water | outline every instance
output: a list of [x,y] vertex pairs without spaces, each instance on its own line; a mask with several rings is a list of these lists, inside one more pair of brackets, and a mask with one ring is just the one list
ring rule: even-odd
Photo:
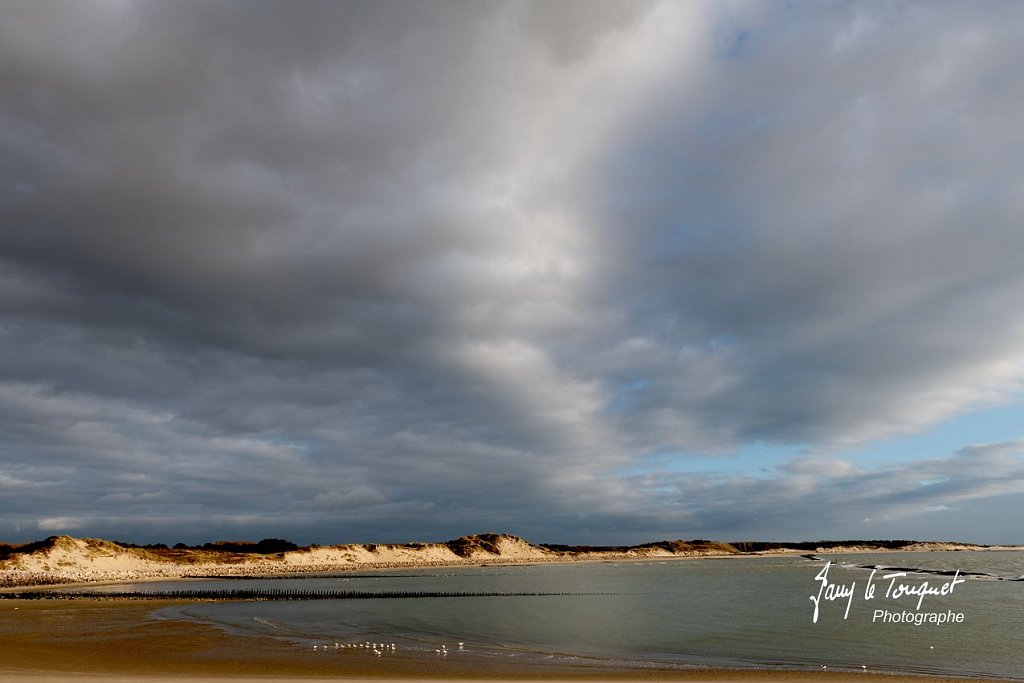
[[[146,592],[195,588],[250,589],[536,593],[573,593],[569,595],[201,603],[166,609],[163,616],[198,620],[237,632],[286,639],[301,647],[327,643],[396,642],[398,652],[434,653],[444,643],[451,657],[505,658],[646,667],[718,666],[799,669],[839,669],[1024,679],[1024,582],[1009,580],[1024,577],[1024,552],[951,552],[925,553],[845,554],[828,569],[830,581],[856,585],[848,617],[843,619],[848,599],[821,602],[819,622],[812,623],[813,601],[820,584],[815,579],[825,564],[793,556],[380,571],[326,577],[138,584],[129,588]],[[874,618],[876,609],[917,614],[917,597],[885,598],[884,569],[875,573],[876,598],[866,601],[864,591],[874,566],[977,572],[944,596],[926,596],[919,612],[963,615],[964,622],[943,624],[883,623]],[[953,580],[951,576],[912,573],[902,580],[912,586],[940,586]]]

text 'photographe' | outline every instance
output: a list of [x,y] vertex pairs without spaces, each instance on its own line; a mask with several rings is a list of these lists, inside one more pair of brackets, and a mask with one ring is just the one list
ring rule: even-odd
[[[887,573],[877,576],[879,569],[873,569],[864,587],[862,598],[865,602],[874,600],[878,597],[893,601],[914,601],[912,610],[908,608],[891,610],[882,608],[874,609],[871,623],[905,623],[919,626],[923,624],[938,625],[950,623],[964,623],[964,613],[951,610],[936,612],[920,611],[926,597],[952,595],[957,586],[966,582],[957,570],[952,579],[939,585],[932,585],[928,580],[915,584],[904,580],[908,572],[900,571]],[[817,594],[809,596],[814,605],[812,622],[817,623],[823,603],[845,601],[844,620],[848,618],[857,590],[857,582],[845,583],[832,582],[828,577],[833,563],[829,560],[814,579],[819,583]],[[880,583],[884,588],[884,593],[876,591]]]

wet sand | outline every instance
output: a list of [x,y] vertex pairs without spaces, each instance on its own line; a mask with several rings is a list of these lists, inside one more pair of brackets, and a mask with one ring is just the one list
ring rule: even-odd
[[863,673],[693,669],[689,670],[617,669],[600,666],[556,666],[533,663],[482,662],[474,659],[403,656],[375,657],[364,651],[332,651],[316,653],[289,643],[267,638],[230,635],[210,625],[152,618],[153,612],[176,603],[166,602],[74,601],[52,600],[35,601],[5,600],[0,601],[0,679],[17,683],[92,683],[98,681],[121,683],[152,677],[194,682],[233,679],[291,681],[342,678],[358,682],[382,679],[490,681],[502,680],[561,681],[681,680],[698,682],[747,681],[771,681],[777,683],[817,681],[844,682],[850,680],[895,683],[902,680],[937,683],[959,679]]

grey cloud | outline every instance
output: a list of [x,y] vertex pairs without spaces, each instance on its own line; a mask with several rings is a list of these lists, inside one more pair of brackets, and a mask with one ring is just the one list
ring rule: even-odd
[[648,12],[654,3],[647,1],[626,3],[615,0],[561,0],[557,2],[540,3],[534,2],[523,3],[520,18],[521,24],[527,34],[536,40],[556,62],[571,62],[587,57],[607,32],[628,30]]
[[690,528],[713,529],[721,537],[739,540],[749,538],[782,538],[788,540],[822,540],[821,529],[828,529],[832,538],[899,538],[920,537],[936,540],[957,538],[965,541],[995,543],[1011,542],[1020,535],[1014,521],[1006,516],[983,527],[970,524],[979,513],[978,508],[998,500],[1019,500],[1024,493],[1024,441],[965,447],[951,455],[890,466],[866,467],[836,456],[804,456],[786,462],[762,476],[697,474],[685,475],[653,469],[634,479],[633,486],[646,490],[667,510],[677,509],[687,513],[686,523]]
[[[492,528],[563,541],[559,536],[736,527],[748,512],[719,505],[704,510],[669,502],[621,474],[650,453],[725,454],[748,439],[832,446],[917,428],[989,400],[1004,400],[1020,380],[1020,299],[1016,115],[1022,87],[1012,77],[1019,60],[1011,6],[923,5],[905,9],[853,4],[829,12],[666,3],[314,2],[301,4],[212,2],[84,4],[9,2],[0,12],[0,485],[4,532],[17,537],[59,527],[136,537],[211,524],[227,533],[300,534],[307,540],[384,540]],[[691,478],[674,484],[708,500],[732,491],[728,482]],[[782,501],[807,475],[792,471],[760,499]]]
[[[625,381],[649,383],[635,400],[637,414],[667,403],[699,416],[705,427],[737,439],[850,443],[912,429],[1013,391],[1019,384],[1020,319],[1011,302],[1024,288],[1016,263],[1024,245],[1016,218],[1018,165],[1012,112],[1024,93],[1007,75],[1017,68],[1016,31],[1004,5],[991,15],[971,12],[966,4],[950,4],[933,13],[921,7],[858,8],[851,18],[845,10],[820,14],[779,7],[752,26],[744,54],[711,65],[704,80],[664,87],[645,116],[646,127],[624,131],[624,143],[608,151],[594,219],[603,224],[610,266],[599,301],[621,313],[624,334],[637,332],[652,349],[620,369]],[[694,393],[700,367],[722,365],[719,387]]]

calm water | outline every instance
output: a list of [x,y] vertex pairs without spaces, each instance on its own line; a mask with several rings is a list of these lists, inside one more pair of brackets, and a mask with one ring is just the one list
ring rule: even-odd
[[[815,580],[825,563],[792,557],[598,563],[367,572],[331,577],[136,585],[138,591],[180,588],[259,588],[307,590],[601,593],[596,595],[468,597],[274,602],[198,603],[163,611],[165,616],[195,619],[231,630],[289,639],[298,647],[364,641],[396,643],[396,653],[415,651],[432,654],[445,643],[450,657],[543,659],[552,662],[672,667],[698,665],[808,669],[821,668],[1005,677],[1024,680],[1024,582],[1001,580],[1024,577],[1024,552],[955,552],[944,553],[847,554],[829,568],[830,581],[856,585],[848,618],[842,618],[848,600],[822,601],[819,621],[812,624],[813,602],[821,583]],[[984,573],[955,586],[951,595],[925,597],[921,613],[963,613],[964,622],[938,625],[872,621],[876,609],[916,613],[917,597],[885,598],[888,582],[875,573],[876,599],[863,599],[870,571],[860,566],[910,567]],[[941,586],[953,577],[914,573],[901,580],[912,586]],[[373,656],[367,651],[340,648],[323,656]]]

